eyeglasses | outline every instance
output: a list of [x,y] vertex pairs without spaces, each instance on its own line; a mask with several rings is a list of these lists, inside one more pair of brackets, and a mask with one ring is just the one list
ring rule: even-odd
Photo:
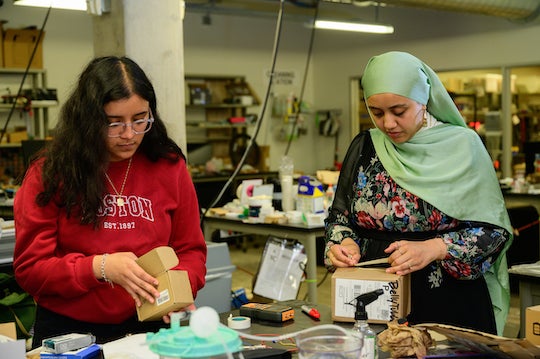
[[135,134],[140,134],[147,133],[151,128],[154,121],[154,117],[151,117],[151,112],[149,112],[149,117],[145,119],[136,120],[131,122],[113,122],[108,125],[108,137],[120,137],[121,135],[126,129],[129,126]]

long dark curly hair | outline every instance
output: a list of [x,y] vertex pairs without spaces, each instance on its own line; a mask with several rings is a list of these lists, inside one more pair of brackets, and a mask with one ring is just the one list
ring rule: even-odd
[[108,122],[107,116],[104,110],[104,105],[110,102],[128,98],[135,94],[148,101],[154,120],[152,128],[145,134],[138,151],[144,153],[148,159],[154,162],[162,158],[175,162],[185,158],[179,146],[168,136],[166,128],[156,108],[156,96],[152,84],[142,69],[132,60],[126,57],[107,56],[93,59],[82,72],[74,89],[62,108],[53,138],[41,156],[45,157],[43,165],[43,177],[44,191],[38,194],[36,201],[38,205],[43,206],[53,200],[60,206],[65,208],[68,216],[80,216],[80,224],[92,224],[96,227],[99,222],[98,213],[102,205],[102,199],[106,189],[105,180],[105,172],[108,166],[109,156],[106,145]]

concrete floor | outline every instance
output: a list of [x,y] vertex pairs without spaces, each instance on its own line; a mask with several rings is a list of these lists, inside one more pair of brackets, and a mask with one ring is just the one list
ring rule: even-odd
[[[254,280],[266,241],[266,238],[260,237],[255,237],[251,239],[231,241],[229,244],[229,250],[232,264],[236,266],[236,270],[232,272],[232,289],[235,290],[241,288],[245,289],[248,299],[253,299],[253,295],[252,291],[254,284]],[[519,306],[519,295],[513,294],[511,300],[511,306],[507,322],[504,333],[504,337],[517,338],[519,334],[520,319]],[[318,280],[318,303],[331,306],[331,274],[327,275],[327,270],[321,266],[317,266]],[[297,299],[304,300],[307,294],[307,285],[303,282],[298,294]]]

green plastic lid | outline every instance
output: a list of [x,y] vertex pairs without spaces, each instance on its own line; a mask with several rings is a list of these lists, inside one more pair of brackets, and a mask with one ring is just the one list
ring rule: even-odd
[[169,329],[161,329],[156,333],[147,333],[146,341],[151,351],[161,356],[176,358],[197,358],[210,357],[223,354],[237,352],[242,349],[242,343],[237,332],[227,327],[220,325],[217,329],[215,333],[205,338],[197,337],[189,326],[177,327],[172,327]]

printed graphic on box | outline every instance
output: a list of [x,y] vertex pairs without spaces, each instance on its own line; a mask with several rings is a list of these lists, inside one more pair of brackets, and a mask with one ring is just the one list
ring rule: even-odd
[[347,279],[341,279],[337,278],[335,281],[335,302],[334,313],[336,317],[347,317],[354,318],[355,310],[355,298],[360,295],[366,293],[379,289],[383,289],[384,293],[376,300],[369,304],[366,308],[369,320],[391,321],[400,317],[400,301],[399,294],[401,289],[399,281],[384,282],[378,281]]

